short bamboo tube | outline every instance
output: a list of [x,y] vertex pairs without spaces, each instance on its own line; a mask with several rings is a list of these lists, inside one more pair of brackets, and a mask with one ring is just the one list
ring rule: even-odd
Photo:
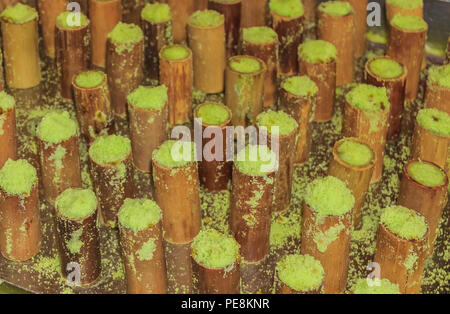
[[122,3],[122,19],[124,23],[130,23],[141,26],[141,12],[144,7],[146,3],[146,0],[123,0]]
[[209,268],[205,266],[198,262],[193,258],[193,272],[197,274],[198,279],[199,293],[202,294],[238,294],[239,292],[240,279],[239,264],[234,262],[232,269],[219,268],[221,269],[215,269]]
[[339,156],[338,149],[341,144],[347,141],[353,141],[365,145],[369,148],[369,145],[362,141],[356,138],[345,138],[335,143],[333,148],[331,161],[328,170],[328,175],[335,177],[346,183],[348,188],[351,190],[355,200],[355,204],[353,210],[353,216],[352,220],[354,229],[360,229],[362,226],[362,210],[373,173],[374,167],[376,160],[375,154],[370,163],[364,166],[353,166],[343,161]]
[[241,19],[241,28],[244,28],[256,26],[265,26],[267,17],[267,6],[268,0],[242,0]]
[[106,64],[106,48],[107,36],[112,30],[122,19],[122,9],[121,0],[111,0],[107,1],[97,0],[89,0],[89,16],[91,21],[92,47],[92,64],[100,68],[105,68]]
[[316,16],[317,0],[302,0],[302,1],[304,8],[304,22],[303,26],[305,34],[306,37],[314,39],[316,36]]
[[376,74],[371,70],[370,66],[373,61],[380,59],[385,59],[389,60],[392,58],[386,57],[376,57],[368,60],[365,66],[365,80],[367,84],[373,85],[379,87],[386,87],[388,98],[390,103],[389,124],[387,135],[388,140],[395,138],[400,133],[405,97],[405,92],[407,73],[407,69],[402,66],[404,72],[399,77],[393,78],[384,78]]
[[450,87],[446,87],[438,84],[429,80],[427,82],[424,104],[425,103],[427,108],[435,108],[441,111],[445,112],[450,115]]
[[46,56],[52,59],[56,58],[55,37],[55,33],[57,21],[57,17],[66,10],[66,8],[69,2],[68,0],[37,0],[37,3],[39,14],[42,30],[42,35],[44,44],[44,48]]
[[273,261],[270,254],[262,260],[258,262],[253,262],[241,261],[240,267],[241,279],[241,294],[273,294],[274,274],[274,266]]
[[354,54],[355,58],[361,57],[365,54],[366,50],[366,40],[365,36],[367,31],[367,10],[368,0],[339,0],[342,1],[347,2],[351,5],[354,10]]
[[194,284],[193,269],[191,254],[191,242],[180,244],[173,243],[164,238],[164,245],[168,284],[168,294],[192,294],[196,292],[196,288]]
[[17,142],[16,119],[16,112],[15,107],[10,108],[5,111],[0,108],[0,125],[1,123],[0,132],[0,147],[2,148],[0,152],[0,170],[8,159],[17,160]]
[[182,46],[188,50],[189,54],[185,59],[179,60],[171,60],[164,57],[162,53],[166,47],[161,50],[159,57],[159,67],[160,65],[159,73],[160,83],[165,85],[168,90],[168,121],[170,125],[186,124],[192,117],[192,106],[193,98],[192,94],[193,80],[193,67],[192,52],[189,48]]

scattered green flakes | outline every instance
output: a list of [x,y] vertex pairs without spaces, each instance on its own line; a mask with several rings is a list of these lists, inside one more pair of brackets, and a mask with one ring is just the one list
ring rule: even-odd
[[213,125],[221,125],[230,119],[230,115],[228,111],[223,104],[209,102],[211,103],[201,104],[197,111],[197,117],[202,119],[202,124]]
[[383,78],[385,78],[390,79],[399,77],[404,73],[403,66],[394,60],[393,59],[385,58],[379,58],[370,62],[370,69],[374,74]]
[[326,14],[333,16],[344,16],[353,13],[354,11],[350,3],[342,1],[326,1],[328,2],[323,2],[319,5],[318,10],[323,12]]
[[124,226],[132,230],[137,231],[143,230],[150,226],[156,225],[160,221],[161,217],[161,210],[159,206],[153,200],[145,199],[133,199],[127,198],[120,209],[118,215],[119,222]]
[[52,277],[55,275],[59,274],[61,270],[61,260],[59,256],[59,254],[58,254],[53,257],[40,257],[32,266],[32,268],[38,272],[41,275],[45,277]]
[[154,252],[155,252],[156,248],[155,240],[156,239],[152,238],[150,239],[142,245],[142,247],[136,252],[137,254],[138,259],[142,261],[148,261],[152,260]]
[[282,16],[293,18],[301,17],[304,13],[304,8],[302,2],[299,0],[270,0],[269,5],[270,10]]
[[424,217],[416,212],[410,209],[406,208],[402,206],[391,206],[384,209],[384,210],[381,216],[380,221],[387,229],[399,236],[408,240],[417,239],[421,239],[425,234],[427,230],[427,224]]
[[277,159],[275,153],[266,146],[264,145],[247,145],[244,149],[239,152],[235,158],[234,162],[239,171],[245,174],[253,176],[265,176],[270,173],[276,170],[278,166],[277,163]]
[[12,109],[15,105],[15,99],[4,91],[1,91],[0,94],[0,115],[7,111],[7,110]]
[[412,271],[415,267],[418,257],[416,253],[412,251],[412,248],[411,248],[407,258],[404,262],[404,265],[408,271]]
[[358,84],[345,96],[348,103],[362,110],[369,112],[380,112],[385,110],[389,108],[390,106],[389,100],[387,96],[387,92],[386,88],[382,87],[376,87],[372,85],[364,84]]
[[72,254],[79,254],[83,245],[83,241],[80,240],[80,238],[83,232],[83,228],[81,228],[77,230],[73,232],[72,232],[70,240],[67,243],[67,247]]
[[0,15],[1,19],[9,23],[19,24],[23,24],[30,21],[38,18],[38,13],[33,7],[19,3],[13,6],[7,6]]
[[278,37],[276,32],[271,28],[266,26],[254,26],[256,27],[244,28],[243,29],[243,40],[252,43],[270,43],[276,41],[277,41]]
[[32,189],[38,181],[37,172],[35,168],[29,163],[25,160],[21,159],[15,160],[8,159],[0,171],[0,188],[8,194],[12,195],[29,196]]
[[156,87],[150,87],[140,86],[130,94],[128,95],[127,99],[130,104],[139,108],[151,110],[161,110],[168,101],[167,87],[165,85],[161,85]]
[[281,87],[285,90],[297,96],[304,97],[308,97],[316,95],[318,91],[318,88],[314,81],[313,81],[307,76],[293,76],[286,79],[281,83]]
[[409,31],[423,31],[428,29],[428,25],[423,18],[417,16],[413,16],[398,14],[397,13],[391,21],[391,25],[392,25],[401,29]]
[[171,11],[169,5],[165,3],[147,3],[144,8],[141,12],[141,18],[145,20],[147,20],[154,23],[161,23],[169,21],[171,18]]
[[75,84],[79,87],[86,88],[92,88],[97,87],[105,81],[105,75],[103,72],[99,71],[84,71],[86,72],[82,72],[76,76],[75,80]]
[[409,166],[408,171],[412,178],[421,184],[431,187],[442,186],[445,182],[445,173],[441,169],[434,165],[429,163],[426,163],[419,161],[413,163]]
[[98,137],[92,144],[89,149],[89,155],[92,160],[100,164],[116,164],[123,161],[128,157],[131,152],[131,143],[129,139],[125,137],[116,135],[109,135],[111,136]]
[[37,135],[42,141],[50,143],[59,143],[66,140],[77,134],[77,123],[72,119],[67,111],[62,112],[51,112],[45,115],[42,119],[38,126],[36,131]]
[[353,285],[352,292],[355,294],[400,294],[398,284],[393,284],[387,279],[381,279],[381,280],[377,278],[373,279],[364,278],[360,278],[354,286]]
[[78,219],[85,218],[91,215],[97,208],[97,200],[95,194],[92,190],[84,189],[76,189],[68,188],[56,198],[55,202],[55,206],[60,214],[66,218],[71,219]]
[[165,167],[170,168],[176,168],[185,166],[190,163],[195,161],[195,154],[196,150],[194,142],[186,142],[171,140],[166,141],[153,152],[153,159],[159,164]]
[[276,134],[282,136],[287,136],[291,134],[297,130],[299,126],[295,119],[286,113],[282,111],[274,111],[270,109],[260,114],[256,117],[256,125],[259,127],[266,127],[268,134]]
[[223,233],[230,233],[229,221],[229,217],[230,199],[231,194],[229,190],[221,191],[217,193],[210,193],[201,187],[200,191],[201,209],[203,214],[202,225],[202,229],[211,228],[213,227],[219,231]]
[[433,66],[429,68],[428,75],[428,81],[439,85],[443,87],[450,88],[450,64],[446,64],[448,65],[437,66]]
[[321,63],[327,63],[337,59],[337,50],[335,46],[331,43],[326,41],[320,40],[311,40],[305,42],[299,46],[298,53],[300,58],[310,63],[316,64]]
[[200,11],[196,11],[190,16],[189,21],[192,24],[199,27],[216,27],[224,23],[224,16],[218,12],[213,10],[198,10]]
[[450,136],[450,116],[446,112],[440,111],[434,108],[428,108],[426,109],[422,109],[418,111],[417,118],[417,123],[425,129],[436,134],[446,136]]
[[261,66],[260,62],[256,59],[251,57],[238,56],[233,58],[229,60],[229,64],[232,70],[242,73],[253,73],[257,72],[261,70]]
[[366,145],[360,143],[353,140],[347,140],[342,142],[337,149],[338,154],[340,159],[346,163],[355,166],[365,166],[369,164],[374,158],[374,154],[370,147]]
[[345,228],[346,227],[342,224],[337,224],[337,225],[330,227],[327,231],[323,232],[319,230],[315,232],[313,240],[316,244],[318,250],[323,253],[327,250],[328,246],[337,239],[339,235]]

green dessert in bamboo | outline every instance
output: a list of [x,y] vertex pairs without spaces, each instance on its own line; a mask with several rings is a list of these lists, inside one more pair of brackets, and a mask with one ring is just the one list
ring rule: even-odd
[[350,3],[342,1],[326,1],[328,2],[323,2],[319,5],[318,10],[328,15],[337,17],[340,16],[344,16],[352,13],[353,9]]
[[394,16],[394,17],[391,21],[391,25],[392,25],[401,29],[409,31],[421,31],[425,30],[429,27],[428,26],[424,19],[420,17],[416,16],[407,16],[400,14],[398,14]]
[[4,91],[1,91],[0,94],[0,115],[4,112],[8,111],[10,109],[14,108],[15,104],[15,100],[14,97],[8,94]]
[[386,0],[386,4],[387,3],[391,5],[396,6],[401,8],[410,10],[415,9],[421,6],[423,6],[423,0]]
[[23,24],[35,19],[37,19],[38,15],[37,11],[32,7],[19,3],[13,6],[7,6],[0,15],[1,19],[9,23],[19,24]]
[[208,28],[211,27],[216,27],[224,23],[224,16],[218,12],[213,10],[198,10],[191,15],[189,19],[189,22],[194,25],[198,27]]
[[55,201],[55,207],[58,211],[61,216],[68,219],[80,219],[85,218],[89,216],[96,211],[98,203],[95,194],[92,190],[86,189],[78,189],[68,188],[58,196]]
[[[263,127],[267,128],[267,132],[270,134],[276,133],[281,136],[285,136],[289,135],[293,132],[298,129],[298,123],[291,116],[286,113],[282,111],[274,111],[270,109],[260,114],[256,118],[256,123],[258,127]],[[271,129],[276,128],[278,129]]]
[[346,96],[346,99],[349,104],[360,109],[364,111],[371,112],[381,112],[389,108],[390,106],[386,88],[382,87],[377,87],[372,85],[364,84],[359,84],[351,90]]
[[125,137],[116,135],[109,135],[111,136],[99,137],[91,144],[91,146],[89,149],[89,155],[91,159],[95,162],[99,164],[117,164],[123,161],[130,155],[131,151],[131,144],[129,139]]
[[444,172],[438,167],[432,164],[426,163],[420,161],[416,161],[411,164],[407,169],[410,176],[416,181],[423,185],[430,187],[435,187],[444,185],[446,176]]
[[415,211],[402,206],[391,206],[384,209],[380,219],[380,223],[384,225],[388,230],[402,238],[409,240],[415,240],[423,238],[423,237],[427,231],[427,224],[424,217]]
[[300,45],[298,52],[300,58],[310,63],[316,64],[321,63],[327,63],[337,59],[337,50],[335,46],[331,43],[323,40],[310,40]]
[[0,188],[6,193],[10,195],[29,196],[33,187],[37,184],[38,178],[36,169],[27,161],[23,159],[16,160],[8,159],[4,165],[0,170]]
[[450,64],[446,64],[448,65],[436,66],[431,66],[428,72],[428,81],[434,83],[438,85],[446,88],[450,88]]
[[93,88],[97,87],[102,84],[105,80],[105,75],[103,72],[99,71],[87,71],[81,73],[77,75],[75,79],[75,83],[78,87],[85,88]]
[[[353,287],[351,291],[355,294],[400,294],[400,292],[398,284],[391,283],[388,279],[382,278],[384,279],[374,279],[360,278]],[[368,283],[370,280],[371,284]]]
[[130,104],[134,106],[142,109],[151,110],[161,110],[168,101],[167,87],[164,84],[159,86],[153,87],[139,86],[138,88],[128,95],[127,99]]
[[229,62],[231,69],[238,72],[243,73],[252,73],[257,72],[261,70],[261,65],[259,61],[253,58],[240,56],[241,57],[236,57],[231,59]]
[[118,215],[118,219],[121,225],[136,232],[136,231],[140,231],[155,225],[160,221],[161,217],[161,210],[159,206],[153,200],[145,199],[133,199],[127,198],[124,202],[119,211]]
[[138,26],[134,24],[128,24],[119,22],[107,36],[116,47],[115,48],[117,53],[121,54],[125,51],[131,51],[135,46],[138,43],[144,39],[144,35],[142,29]]
[[434,108],[429,108],[420,110],[419,111],[416,118],[419,125],[425,129],[433,133],[443,136],[450,136],[450,117],[447,113]]
[[67,11],[66,11],[57,16],[57,25],[61,27],[62,28],[68,29],[72,29],[86,26],[90,23],[89,22],[88,18],[83,13],[79,13],[79,20],[74,18],[75,14],[71,12]]
[[232,236],[223,234],[213,229],[208,229],[206,230],[202,230],[194,239],[191,247],[192,249],[192,256],[196,262],[205,267],[213,269],[218,269],[231,267],[239,260],[239,252],[240,246]]
[[274,12],[279,15],[286,17],[295,18],[302,16],[304,13],[304,7],[301,1],[302,0],[270,0],[269,5],[270,10]]
[[323,282],[325,273],[323,268],[320,262],[309,255],[296,255],[288,255],[284,257],[277,263],[276,270],[279,280],[280,280],[289,287],[294,290],[302,292],[309,292],[319,290]]
[[286,79],[281,83],[281,87],[288,92],[297,96],[304,97],[308,97],[317,94],[318,88],[315,82],[311,80],[308,76],[293,76]]
[[147,3],[144,8],[141,12],[141,19],[149,21],[155,23],[161,23],[169,21],[171,18],[171,11],[169,5],[165,3]]
[[189,55],[190,53],[188,48],[183,46],[177,45],[173,45],[167,47],[163,49],[162,54],[163,57],[169,60],[182,60],[186,59]]
[[208,103],[200,106],[197,111],[197,118],[202,119],[202,124],[213,125],[221,125],[230,119],[230,115],[227,109],[223,105],[216,103]]
[[241,173],[246,174],[252,176],[265,176],[270,173],[276,171],[277,167],[277,159],[276,154],[265,145],[253,145],[249,144],[237,154],[235,158],[234,163],[236,167]]
[[259,44],[276,42],[278,38],[278,36],[276,32],[271,28],[266,26],[256,26],[254,27],[244,28],[243,31],[243,40],[251,43],[255,43]]
[[376,75],[383,78],[390,79],[400,77],[404,72],[403,66],[394,60],[385,58],[380,58],[373,60],[369,65],[370,70]]
[[71,119],[67,110],[62,112],[51,112],[45,115],[39,124],[36,130],[36,134],[42,141],[55,144],[69,139],[77,133],[77,125],[75,121]]
[[344,162],[350,165],[360,167],[368,165],[372,162],[374,158],[374,154],[370,147],[361,143],[351,140],[346,140],[340,144],[337,148],[337,152],[340,159]]
[[386,32],[385,31],[373,30],[369,30],[366,34],[366,39],[374,43],[381,44],[387,44],[387,39],[388,37]]
[[196,151],[194,142],[187,142],[171,140],[166,141],[154,151],[152,157],[155,162],[162,166],[169,168],[176,168],[185,166],[195,161],[195,153]]

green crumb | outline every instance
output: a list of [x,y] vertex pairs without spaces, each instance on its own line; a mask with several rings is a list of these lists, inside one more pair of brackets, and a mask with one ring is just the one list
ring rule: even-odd
[[331,227],[325,232],[323,232],[319,230],[315,233],[313,240],[315,243],[317,247],[318,251],[323,253],[327,250],[328,246],[336,240],[341,232],[346,228],[343,224],[338,224],[336,225]]
[[72,233],[71,236],[70,240],[67,243],[67,247],[72,254],[79,254],[83,245],[83,243],[80,239],[81,236],[83,232],[83,229],[81,228]]
[[182,60],[186,59],[189,55],[190,53],[189,48],[179,45],[173,45],[167,47],[163,49],[162,54],[163,57],[169,60]]
[[147,20],[154,23],[161,23],[169,21],[171,18],[171,11],[169,5],[165,3],[147,3],[144,8],[141,12],[141,18],[145,20]]
[[304,13],[304,7],[301,1],[302,0],[270,0],[269,5],[270,10],[282,16],[293,18],[301,17]]
[[418,111],[417,117],[417,121],[420,126],[429,131],[436,134],[444,136],[450,136],[450,116],[445,112],[440,111],[434,108],[423,109]]
[[224,16],[218,12],[213,10],[198,10],[191,15],[189,19],[189,22],[196,26],[201,27],[216,27],[224,23]]
[[155,239],[152,238],[150,239],[142,245],[142,247],[136,252],[137,254],[138,259],[142,261],[148,261],[152,260],[154,253],[156,249]]
[[399,289],[398,284],[393,284],[387,279],[381,279],[381,280],[377,278],[373,279],[363,278],[359,278],[351,290],[355,294],[401,294]]
[[407,16],[400,14],[398,14],[394,16],[394,17],[391,21],[391,25],[395,26],[401,29],[409,31],[422,31],[427,29],[428,25],[423,18],[416,16]]
[[370,62],[370,70],[375,74],[383,78],[389,78],[387,79],[395,78],[399,77],[404,73],[403,66],[394,60],[386,58],[379,58]]
[[330,176],[323,178],[319,178],[315,180],[310,184],[307,187],[305,195],[305,201],[313,210],[321,215],[326,216],[330,215],[335,216],[341,216],[352,210],[355,200],[353,195],[344,182],[337,178]]
[[408,172],[413,179],[423,185],[431,187],[442,186],[445,182],[445,173],[438,167],[432,164],[426,163],[418,161],[411,164],[408,168]]
[[171,140],[166,141],[153,152],[153,159],[159,164],[165,167],[169,168],[173,168],[182,167],[190,163],[195,161],[195,154],[196,150],[194,142],[187,142]]
[[127,99],[129,103],[136,107],[144,109],[153,110],[161,110],[168,101],[167,87],[164,85],[154,87],[150,87],[140,86],[136,89],[130,94],[128,95]]
[[365,166],[369,164],[374,158],[374,154],[370,147],[364,144],[351,140],[347,140],[342,142],[337,149],[337,152],[340,159],[346,163],[353,166]]
[[45,115],[39,124],[36,131],[37,136],[44,142],[53,143],[59,143],[63,141],[67,140],[76,134],[77,130],[77,125],[75,121],[71,119],[67,110],[62,112],[51,112]]
[[144,37],[142,29],[138,26],[134,24],[128,24],[119,22],[108,35],[108,38],[113,42],[117,44],[124,45],[132,45],[141,41]]
[[421,6],[423,6],[423,0],[386,0],[387,3],[391,5],[399,7],[405,9],[411,10]]
[[265,145],[252,145],[248,145],[236,155],[234,163],[238,170],[242,173],[252,176],[265,176],[269,173],[276,171],[277,167],[277,159],[276,154]]
[[386,88],[382,87],[376,87],[372,85],[364,84],[358,84],[345,96],[348,103],[364,111],[371,112],[381,112],[385,110],[390,107],[389,101]]
[[226,268],[237,262],[239,258],[239,252],[240,246],[232,236],[223,234],[213,229],[208,229],[206,230],[202,230],[194,239],[191,247],[192,249],[192,257],[200,264],[206,267],[214,269]]
[[80,219],[85,218],[89,216],[96,211],[97,207],[97,200],[95,194],[92,190],[86,189],[78,189],[68,188],[58,196],[55,201],[55,207],[62,216],[69,219]]
[[8,110],[13,108],[15,105],[15,100],[13,96],[11,96],[4,91],[1,91],[0,94],[0,116],[4,112]]
[[28,22],[38,17],[38,13],[34,8],[23,4],[19,3],[14,6],[7,6],[0,15],[0,18],[8,23],[21,24]]
[[428,72],[428,78],[429,82],[432,82],[437,84],[443,87],[450,88],[450,64],[446,64],[448,65],[438,66],[431,66]]
[[105,81],[105,75],[103,72],[99,71],[87,71],[81,73],[77,75],[75,79],[75,83],[78,87],[87,88],[92,88],[97,87]]
[[220,125],[229,120],[230,116],[229,112],[222,104],[216,103],[205,103],[207,104],[200,105],[197,111],[197,117],[202,119],[202,123],[209,125]]
[[282,82],[281,87],[287,91],[297,96],[303,97],[307,97],[312,96],[317,94],[318,88],[315,82],[311,80],[308,76],[293,76],[286,79]]
[[366,33],[366,39],[374,43],[383,44],[387,44],[387,40],[388,36],[387,37],[387,32],[383,31],[375,30],[371,30]]
[[342,1],[326,1],[328,2],[323,2],[319,5],[318,10],[328,15],[333,16],[344,16],[353,13],[353,9],[350,3]]
[[[274,111],[270,109],[260,114],[256,117],[256,125],[259,127],[263,127],[267,128],[267,132],[270,134],[277,134],[282,136],[286,136],[290,134],[296,130],[299,126],[295,119],[286,113],[282,111]],[[279,128],[274,130],[273,128]]]
[[267,43],[276,42],[278,38],[278,36],[276,32],[271,28],[266,26],[254,26],[256,27],[244,28],[243,31],[243,40],[246,41],[253,43]]
[[240,57],[235,57],[230,60],[229,63],[232,70],[242,73],[252,73],[257,72],[261,70],[261,65],[259,61],[253,58],[249,57],[239,56]]
[[124,202],[119,211],[118,216],[119,222],[124,226],[134,231],[138,231],[143,230],[150,226],[156,225],[160,221],[161,217],[161,210],[159,206],[153,201],[148,199],[133,199],[127,198]]
[[402,206],[391,206],[386,208],[385,208],[381,216],[380,221],[387,229],[399,236],[407,240],[420,239],[424,236],[427,230],[427,224],[424,217],[416,212],[412,210]]
[[325,273],[323,268],[320,262],[309,255],[302,255],[292,254],[284,257],[277,263],[276,270],[279,279],[293,290],[304,292],[308,292],[318,290],[323,282]]
[[36,169],[29,163],[25,159],[14,160],[8,159],[0,171],[0,188],[5,192],[10,195],[14,195],[29,196],[32,189],[37,182],[38,178]]
[[410,271],[414,269],[418,258],[417,254],[413,251],[412,247],[411,247],[407,258],[406,259],[403,264],[408,271]]
[[331,43],[323,40],[310,40],[300,45],[298,51],[299,57],[306,61],[310,63],[316,64],[321,63],[327,63],[337,59],[337,50],[335,46]]
[[89,149],[89,155],[92,160],[100,164],[116,164],[121,162],[127,158],[131,151],[131,147],[130,140],[126,137],[115,135],[111,135],[109,136],[99,137],[94,141]]
[[78,24],[76,19],[75,18],[76,14],[73,13],[68,11],[66,11],[62,13],[57,17],[57,23],[60,27],[68,29],[72,29],[86,26],[90,23],[89,22],[88,18],[82,13],[80,13],[80,19]]

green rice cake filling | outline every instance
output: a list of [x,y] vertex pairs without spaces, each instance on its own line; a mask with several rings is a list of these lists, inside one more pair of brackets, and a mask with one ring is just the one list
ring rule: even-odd
[[302,0],[270,0],[269,5],[270,10],[271,10],[277,14],[278,14],[285,17],[296,18],[302,16],[304,13],[304,7],[301,1]]
[[15,101],[14,97],[13,97],[5,92],[6,91],[1,91],[0,94],[0,115],[4,112],[8,111],[10,109],[14,108],[15,105]]
[[89,216],[96,211],[98,203],[95,194],[92,190],[86,189],[76,189],[70,188],[67,189],[57,197],[55,203],[55,207],[62,216],[69,219],[80,219],[85,218]]
[[277,163],[277,159],[276,154],[265,145],[253,145],[249,144],[236,155],[234,163],[238,170],[242,173],[252,176],[265,176],[269,173],[276,171]]
[[321,63],[327,63],[337,59],[337,50],[335,46],[331,43],[326,41],[320,40],[310,40],[300,45],[298,53],[300,58],[310,63],[316,64]]
[[398,15],[395,15],[391,22],[391,25],[395,26],[401,29],[409,31],[421,31],[425,30],[429,27],[428,26],[424,19],[420,17],[414,16],[407,16],[400,14],[396,14]]
[[369,164],[374,158],[374,154],[372,150],[366,145],[356,142],[352,140],[348,140],[341,143],[337,149],[337,152],[340,159],[346,163],[353,166],[365,166]]
[[402,238],[409,240],[415,240],[423,238],[427,230],[427,224],[424,217],[416,212],[412,210],[402,206],[390,206],[385,209],[381,215],[380,222],[389,230]]
[[89,22],[88,18],[82,13],[80,13],[79,18],[80,16],[79,23],[77,23],[78,21],[79,20],[75,19],[76,14],[73,13],[68,11],[66,11],[57,16],[57,24],[61,27],[63,28],[70,29],[87,26]]
[[165,3],[147,3],[144,8],[141,12],[141,18],[149,21],[155,23],[160,23],[169,21],[171,18],[171,11],[169,5]]
[[127,198],[124,202],[119,211],[118,215],[118,219],[121,224],[126,227],[134,231],[139,231],[155,225],[160,221],[161,217],[161,210],[159,206],[153,200],[145,199],[133,199]]
[[388,78],[388,79],[400,77],[403,73],[404,72],[403,67],[402,65],[401,65],[397,62],[393,60],[385,58],[381,58],[371,61],[370,63],[370,69],[374,74],[379,76],[383,78]]
[[37,172],[35,168],[29,163],[23,159],[15,160],[8,159],[0,171],[0,188],[5,192],[10,195],[29,196],[30,192],[37,182]]
[[109,135],[111,136],[98,137],[92,144],[89,150],[89,155],[91,159],[97,163],[102,164],[114,164],[119,163],[125,160],[131,151],[131,147],[130,140],[126,137],[115,135]]
[[[393,284],[387,279],[381,279],[376,278],[375,280],[371,279],[363,278],[359,278],[352,290],[354,294],[400,294],[399,288],[398,284]],[[371,285],[369,285],[368,281],[371,281]]]
[[318,8],[321,12],[323,12],[328,15],[337,17],[340,16],[344,16],[353,13],[353,9],[350,3],[342,1],[328,1],[320,4]]
[[183,46],[175,45],[167,47],[163,50],[162,55],[163,57],[169,60],[183,60],[187,58],[188,57],[190,53],[188,48]]
[[308,76],[294,76],[286,79],[282,82],[281,87],[292,94],[302,97],[308,97],[317,94],[318,88],[315,82],[311,80]]
[[291,116],[286,113],[282,111],[274,111],[270,109],[262,113],[257,116],[256,121],[257,126],[262,127],[266,127],[269,134],[273,133],[272,132],[272,127],[278,127],[278,134],[282,136],[288,135],[295,131],[298,127],[298,123]]
[[261,44],[264,43],[271,43],[277,41],[278,36],[277,35],[277,34],[272,28],[264,26],[254,26],[256,27],[244,28],[243,31],[243,40],[248,42]]
[[445,182],[445,173],[439,168],[431,164],[419,161],[413,163],[409,166],[408,171],[409,175],[416,181],[423,185],[430,187],[442,186]]
[[75,121],[71,119],[67,110],[62,112],[51,112],[45,115],[39,124],[36,131],[37,135],[42,141],[50,143],[59,143],[63,141],[67,140],[76,134],[77,130],[77,125]]
[[98,86],[104,82],[105,80],[105,75],[103,72],[99,71],[87,71],[81,73],[77,75],[75,79],[75,83],[78,87],[85,88],[93,88]]
[[0,18],[8,23],[21,24],[28,22],[37,18],[38,14],[34,8],[23,4],[19,3],[13,6],[7,6],[0,15]]
[[199,27],[215,27],[220,25],[224,23],[224,16],[218,12],[213,10],[200,10],[195,12],[190,16],[189,21],[191,23]]
[[366,33],[366,39],[372,42],[380,44],[386,44],[387,42],[387,33],[383,31],[379,31],[371,30]]
[[220,125],[227,121],[230,117],[228,111],[223,105],[215,103],[206,103],[208,104],[201,105],[197,111],[197,116],[202,119],[202,123],[209,125]]
[[423,6],[423,0],[386,0],[387,3],[391,5],[405,9],[411,10],[417,8],[421,6]]
[[450,136],[450,116],[445,112],[440,111],[434,108],[426,108],[419,111],[417,115],[417,121],[420,126],[429,131],[436,134],[444,136]]
[[186,142],[171,140],[166,141],[153,152],[153,159],[159,164],[165,167],[169,168],[173,168],[182,167],[190,163],[195,161],[195,144],[192,142]]
[[140,86],[130,94],[128,95],[127,99],[130,104],[139,108],[151,110],[161,110],[168,101],[167,87],[165,85],[161,85],[156,87],[150,87]]
[[126,44],[124,45],[134,44],[140,42],[144,37],[142,29],[138,26],[134,24],[128,24],[119,22],[108,35],[108,38],[113,42],[117,44]]
[[364,111],[371,112],[381,112],[385,110],[390,107],[389,101],[386,88],[382,87],[376,87],[372,85],[364,84],[359,84],[351,90],[346,96],[348,103]]
[[437,84],[443,87],[450,88],[450,64],[446,64],[448,65],[438,66],[434,66],[430,67],[428,74],[428,79],[429,81]]
[[324,270],[320,262],[309,255],[287,255],[278,262],[276,269],[278,277],[281,281],[291,288],[297,291],[306,292],[318,290],[324,279]]
[[261,65],[259,61],[253,58],[247,57],[238,57],[231,60],[230,61],[230,67],[235,71],[242,73],[252,73],[257,72],[261,70]]

